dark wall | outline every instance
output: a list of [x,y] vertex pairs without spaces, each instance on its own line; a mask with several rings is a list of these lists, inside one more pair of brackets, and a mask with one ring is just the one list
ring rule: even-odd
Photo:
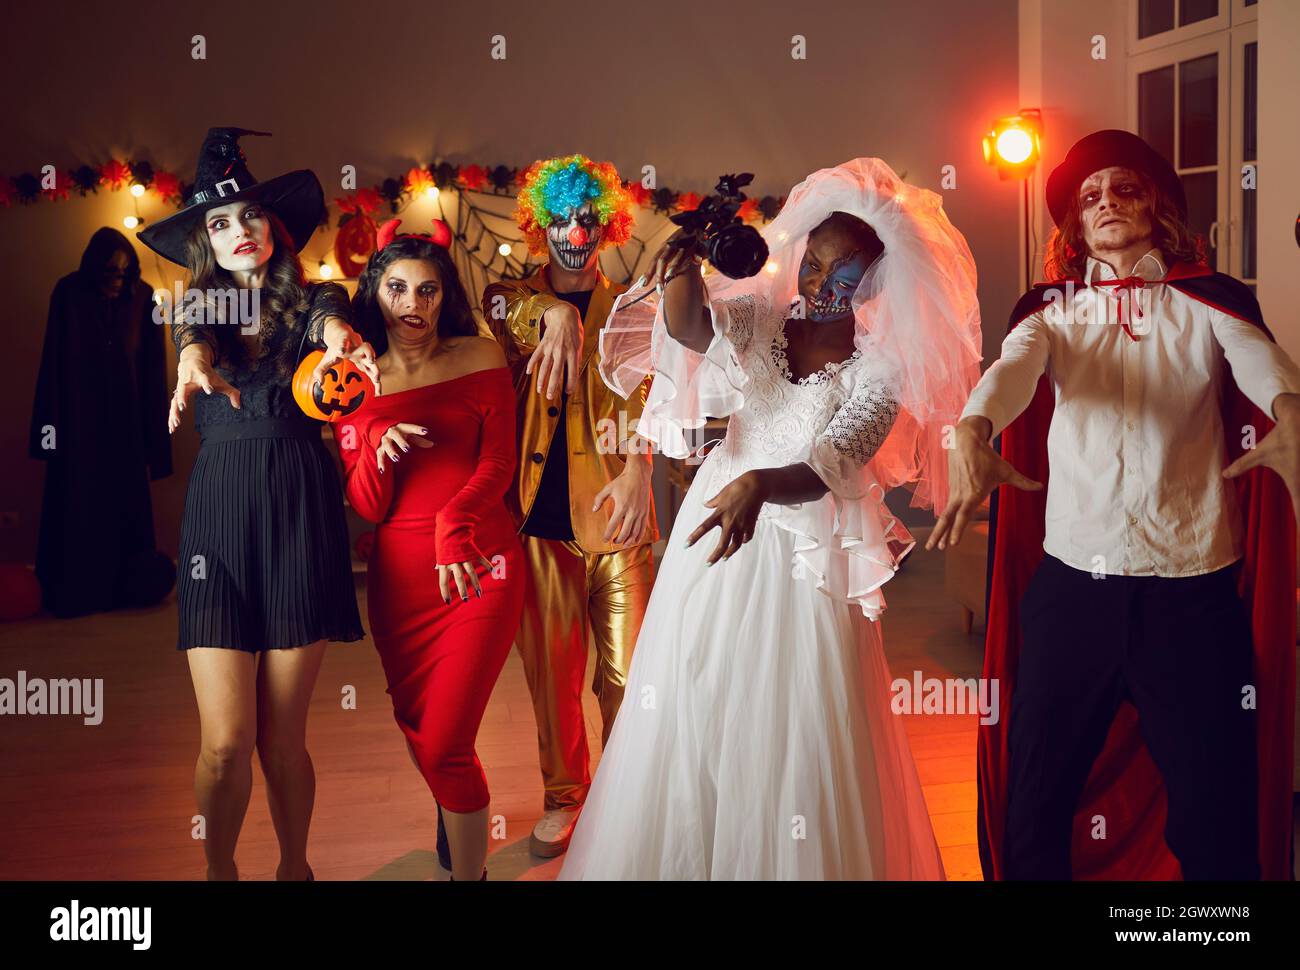
[[[943,192],[947,212],[968,238],[979,265],[981,306],[998,331],[1016,294],[1016,184],[999,182],[981,160],[980,136],[994,117],[1017,109],[1016,0],[709,4],[671,0],[660,3],[224,3],[196,8],[160,3],[11,13],[0,74],[5,103],[0,171],[7,175],[115,156],[141,157],[189,178],[202,131],[214,124],[269,130],[277,137],[249,141],[250,166],[262,178],[297,166],[316,169],[332,198],[344,163],[357,166],[362,184],[436,158],[521,165],[548,154],[577,151],[612,161],[628,178],[653,163],[661,185],[706,192],[720,171],[754,170],[756,194],[782,194],[809,172],[859,155],[880,155],[913,183]],[[50,288],[75,265],[90,232],[133,211],[128,194],[105,194],[0,210],[0,277],[10,297],[3,322],[12,406],[0,413],[0,517],[16,513],[16,526],[0,530],[0,559],[32,561],[42,469],[24,456],[26,427]],[[154,487],[160,543],[173,554],[185,486],[197,441],[189,422],[176,439],[177,474]],[[145,277],[154,285],[169,285],[174,270],[141,249]],[[189,43],[196,33],[207,37],[207,60],[191,60]],[[493,34],[506,36],[507,60],[488,57]],[[807,37],[807,60],[790,59],[793,34]],[[940,189],[941,168],[957,168],[957,189]],[[141,215],[158,218],[164,207],[146,201]]]

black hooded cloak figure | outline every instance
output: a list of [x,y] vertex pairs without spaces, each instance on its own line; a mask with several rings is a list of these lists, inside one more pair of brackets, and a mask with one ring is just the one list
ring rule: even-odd
[[107,226],[92,235],[78,270],[60,279],[52,293],[29,436],[29,455],[47,463],[36,564],[45,609],[57,616],[68,617],[117,608],[152,605],[166,596],[174,582],[174,565],[156,551],[149,481],[172,472],[163,326],[154,325],[152,293],[140,279],[139,261],[126,237]]

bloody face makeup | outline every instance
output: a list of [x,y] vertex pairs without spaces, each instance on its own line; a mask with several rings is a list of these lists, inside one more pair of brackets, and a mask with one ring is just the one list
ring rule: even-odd
[[436,337],[438,320],[443,297],[443,291],[439,271],[433,263],[417,259],[401,259],[388,266],[380,280],[378,291],[378,301],[381,307],[390,339],[405,343],[425,341]]
[[1078,197],[1081,229],[1089,253],[1126,250],[1152,237],[1151,207],[1152,200],[1139,175],[1131,169],[1117,166],[1103,169],[1092,174],[1080,185]]
[[556,216],[547,229],[547,245],[552,260],[567,270],[576,271],[587,269],[595,262],[603,228],[600,224],[597,215],[588,202],[576,209],[570,209],[566,215]]
[[799,271],[799,294],[803,299],[808,319],[821,323],[840,319],[852,312],[852,297],[876,255],[858,247],[848,233],[834,226],[826,226],[810,233]]
[[251,271],[259,268],[269,260],[274,250],[274,245],[270,222],[261,206],[250,202],[237,202],[209,209],[204,217],[209,239],[216,263],[228,272]]

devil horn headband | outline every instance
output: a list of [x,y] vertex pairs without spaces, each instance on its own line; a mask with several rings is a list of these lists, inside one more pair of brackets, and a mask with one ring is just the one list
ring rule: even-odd
[[402,220],[395,218],[386,221],[380,225],[376,233],[375,246],[377,252],[381,251],[397,238],[414,238],[423,239],[448,250],[452,239],[452,234],[447,224],[442,219],[432,219],[433,233],[404,233],[398,236],[397,229]]

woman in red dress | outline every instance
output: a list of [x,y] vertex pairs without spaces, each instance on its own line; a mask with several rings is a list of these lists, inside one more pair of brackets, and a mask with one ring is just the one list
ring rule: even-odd
[[515,472],[515,404],[510,375],[498,343],[480,336],[444,240],[450,236],[439,222],[439,236],[394,235],[397,219],[383,226],[353,301],[357,325],[376,348],[383,392],[334,428],[347,473],[346,495],[358,514],[377,524],[367,580],[370,629],[386,674],[395,715],[414,760],[443,812],[455,881],[486,879],[489,792],[474,746],[479,724],[520,622],[526,577],[521,548],[503,500]]

